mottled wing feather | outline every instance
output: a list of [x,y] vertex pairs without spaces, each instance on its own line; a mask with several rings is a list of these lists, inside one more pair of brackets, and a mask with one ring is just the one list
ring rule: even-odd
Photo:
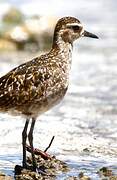
[[40,97],[43,95],[44,89],[43,91],[44,85],[44,81],[46,84],[46,81],[50,76],[45,73],[44,72],[43,66],[41,66],[41,58],[39,62],[39,60],[34,59],[34,60],[31,61],[27,63],[21,65],[14,69],[4,76],[0,78],[0,108],[13,108],[14,106],[21,105],[25,104],[25,103],[30,101],[37,96]]

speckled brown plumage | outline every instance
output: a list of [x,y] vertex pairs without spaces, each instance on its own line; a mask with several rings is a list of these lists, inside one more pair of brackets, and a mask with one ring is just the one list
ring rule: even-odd
[[[55,101],[58,101],[64,94],[67,88],[68,84],[68,79],[67,75],[68,67],[67,63],[61,54],[56,52],[56,54],[53,50],[49,53],[41,56],[34,59],[33,60],[19,66],[11,71],[0,79],[0,110],[3,111],[10,111],[13,113],[28,115],[35,117],[39,114],[49,109],[50,104],[52,106],[58,102]],[[68,59],[68,54],[66,50],[64,57],[66,56]],[[62,63],[61,61],[62,58]]]
[[0,78],[0,112],[9,112],[13,114],[23,115],[27,118],[25,126],[22,134],[23,140],[22,138],[23,144],[23,166],[27,169],[26,160],[26,144],[27,130],[29,119],[32,119],[32,122],[28,137],[32,152],[33,166],[33,170],[36,171],[36,164],[34,155],[33,150],[33,139],[32,135],[36,118],[37,116],[46,111],[55,105],[59,103],[64,96],[68,87],[69,81],[69,72],[71,65],[71,61],[73,42],[75,40],[82,36],[86,36],[96,38],[98,37],[93,34],[85,31],[82,25],[78,19],[71,17],[66,17],[59,20],[55,28],[52,48],[49,53],[45,54],[19,66],[12,70],[4,76]]

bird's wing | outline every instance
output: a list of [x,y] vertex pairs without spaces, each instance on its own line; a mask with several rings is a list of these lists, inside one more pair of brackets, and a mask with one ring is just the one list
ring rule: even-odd
[[29,101],[30,101],[37,96],[40,97],[42,96],[45,90],[47,81],[50,77],[50,73],[49,75],[47,71],[46,73],[46,66],[42,66],[42,60],[40,60],[38,58],[23,64],[14,69],[8,73],[4,76],[0,78],[0,108],[6,106],[6,107],[19,105],[24,104]]

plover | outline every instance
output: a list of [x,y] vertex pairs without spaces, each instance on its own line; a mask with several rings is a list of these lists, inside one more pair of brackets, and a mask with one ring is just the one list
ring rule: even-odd
[[31,148],[32,160],[33,171],[36,171],[36,163],[35,156],[33,150],[33,131],[36,119],[41,114],[47,111],[60,102],[63,98],[68,88],[69,80],[69,73],[71,66],[73,42],[79,38],[84,36],[94,38],[98,38],[97,36],[87,31],[85,31],[83,26],[79,20],[73,17],[64,17],[59,19],[55,27],[52,46],[51,50],[47,53],[31,60],[15,68],[2,77],[0,79],[0,112],[8,112],[14,115],[21,115],[25,117],[26,121],[22,134],[23,156],[23,168],[27,168],[26,155],[26,151],[27,129],[31,119],[31,126],[28,134],[28,138],[29,144]]

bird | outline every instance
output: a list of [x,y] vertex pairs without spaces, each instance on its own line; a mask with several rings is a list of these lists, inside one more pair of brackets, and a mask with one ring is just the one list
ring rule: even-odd
[[[31,148],[32,166],[32,171],[36,172],[37,166],[34,152],[33,139],[33,132],[35,124],[37,117],[44,113],[56,105],[62,100],[66,93],[68,88],[69,82],[69,77],[71,66],[72,60],[73,42],[81,37],[87,37],[94,38],[98,39],[98,36],[85,30],[83,25],[77,18],[68,16],[69,17],[63,17],[59,19],[56,25],[54,30],[52,46],[49,52],[46,53],[32,59],[22,64],[10,71],[5,75],[0,78],[0,112],[9,113],[16,116],[19,115],[24,117],[26,121],[24,128],[22,132],[22,148],[23,154],[22,167],[27,169],[28,167],[26,160],[26,145],[27,139]],[[29,133],[27,133],[29,122],[31,122]]]

